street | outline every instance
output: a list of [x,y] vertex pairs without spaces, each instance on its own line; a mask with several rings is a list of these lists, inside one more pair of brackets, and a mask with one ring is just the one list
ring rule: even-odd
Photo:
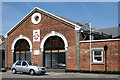
[[10,70],[6,72],[0,72],[1,75],[2,73],[2,76],[0,77],[5,78],[18,78],[16,79],[21,78],[27,78],[25,79],[29,78],[32,79],[36,78],[40,79],[41,78],[73,78],[71,79],[80,78],[104,78],[102,79],[107,78],[113,79],[114,77],[114,80],[116,79],[117,80],[119,78],[120,78],[119,74],[103,74],[89,73],[76,73],[70,72],[72,73],[68,72],[70,73],[60,72],[48,72],[44,75],[37,75],[31,76],[31,75],[26,73],[22,73],[12,74],[12,71]]

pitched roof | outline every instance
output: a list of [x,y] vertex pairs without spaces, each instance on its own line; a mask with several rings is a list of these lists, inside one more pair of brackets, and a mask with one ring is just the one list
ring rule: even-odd
[[119,30],[120,32],[120,27],[112,27],[108,28],[105,28],[97,29],[97,31],[106,33],[107,34],[112,35],[113,38],[119,36],[120,34]]
[[[32,10],[22,19],[10,30],[4,35],[6,36],[12,33],[15,29],[19,27],[19,25],[21,25],[30,15],[31,17],[31,13],[32,14],[35,12],[40,12],[44,14],[57,20],[64,23],[65,24],[66,24],[72,27],[73,28],[77,27],[82,28],[85,28],[86,27],[87,29],[87,26],[83,24],[74,22],[74,21],[69,20],[65,18],[57,16],[42,9],[37,7],[36,7]],[[83,27],[83,26],[84,26],[84,27]]]
[[85,24],[71,20],[63,17],[59,16],[60,17],[73,23],[80,26],[83,30],[89,30],[90,29],[88,24],[85,23]]

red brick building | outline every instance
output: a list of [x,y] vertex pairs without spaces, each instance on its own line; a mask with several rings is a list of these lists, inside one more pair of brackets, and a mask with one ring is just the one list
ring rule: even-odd
[[[74,70],[80,70],[87,71],[85,70],[92,71],[106,71],[104,70],[111,71],[120,71],[119,63],[119,59],[120,55],[118,50],[119,50],[118,42],[119,43],[120,43],[119,39],[106,40],[102,40],[92,41],[91,45],[91,55],[90,52],[90,44],[89,40],[83,41],[84,37],[85,37],[81,31],[85,31],[90,29],[89,28],[88,26],[84,24],[76,23],[67,19],[60,17],[43,10],[39,8],[35,8],[29,13],[17,24],[7,33],[7,52],[6,67],[10,68],[13,63],[17,60],[24,60],[31,61],[39,65],[40,66],[44,66],[48,68],[57,69]],[[105,44],[107,46],[107,50],[105,52],[104,48]]]
[[[80,50],[81,50],[80,54],[81,58],[80,63],[82,63],[80,69],[81,70],[86,70],[101,71],[120,71],[120,52],[119,48],[120,44],[120,40],[118,39],[103,39],[101,40],[92,40],[91,45],[91,57],[90,56],[90,48],[89,50],[90,46],[90,42],[88,41],[80,41]],[[107,49],[106,52],[104,48],[106,44],[107,45]],[[90,57],[91,59],[91,63],[90,61]],[[96,50],[96,54],[95,52]]]

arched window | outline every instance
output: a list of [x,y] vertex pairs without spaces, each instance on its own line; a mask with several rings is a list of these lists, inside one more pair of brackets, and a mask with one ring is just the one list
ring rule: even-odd
[[18,60],[24,60],[31,61],[31,55],[30,50],[30,46],[27,40],[23,39],[19,39],[15,44],[14,49],[14,55],[13,53],[14,57],[14,62]]
[[64,41],[62,40],[63,39],[57,36],[51,36],[45,41],[44,45],[44,49],[43,58],[44,66],[50,68],[65,68],[66,64],[65,48]]

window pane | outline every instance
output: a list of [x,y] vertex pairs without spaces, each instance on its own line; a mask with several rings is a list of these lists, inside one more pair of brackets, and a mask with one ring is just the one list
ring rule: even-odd
[[101,55],[101,51],[93,51],[95,52],[94,55],[96,56],[97,55]]
[[102,57],[97,57],[97,61],[102,61]]
[[21,53],[20,56],[21,56],[21,60],[25,60],[25,53]]
[[19,59],[19,54],[16,54],[16,61],[20,60]]
[[59,59],[58,57],[59,61],[59,65],[58,63],[59,67],[61,67],[62,68],[66,66],[65,63],[66,65],[65,60],[66,62],[65,57],[65,53],[63,52],[64,53],[59,53]]
[[56,53],[52,53],[52,67],[57,68],[58,66],[58,54]]
[[24,62],[23,61],[22,66],[26,66],[27,64],[28,63]]
[[17,65],[21,65],[21,61],[19,61],[15,64]]
[[46,67],[51,67],[51,54],[50,53],[46,53],[45,57],[46,59],[45,64],[46,62]]
[[102,57],[95,57],[95,60],[100,61],[102,61]]
[[25,55],[26,58],[26,61],[31,61],[31,53],[26,53],[26,57]]

